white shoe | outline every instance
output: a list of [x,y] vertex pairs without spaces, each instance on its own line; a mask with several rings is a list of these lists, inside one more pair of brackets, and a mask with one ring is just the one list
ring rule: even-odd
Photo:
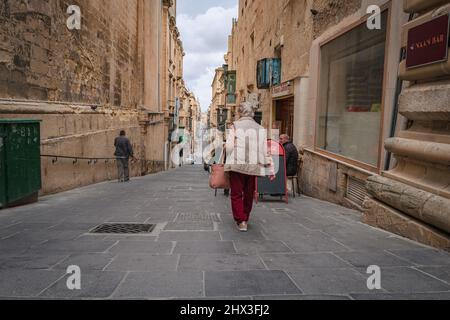
[[239,231],[243,232],[247,232],[248,231],[248,227],[246,222],[242,222],[242,223],[238,225],[238,227]]

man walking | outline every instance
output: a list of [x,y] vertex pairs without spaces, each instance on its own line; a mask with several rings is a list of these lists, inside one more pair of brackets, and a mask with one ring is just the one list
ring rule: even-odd
[[285,148],[286,154],[286,171],[287,169],[286,175],[289,177],[296,176],[298,172],[298,160],[299,156],[298,151],[294,144],[291,141],[289,136],[285,134],[284,134],[280,136],[280,142],[283,146]]
[[134,158],[133,148],[129,140],[126,136],[125,130],[120,131],[120,136],[115,139],[114,145],[116,149],[114,154],[116,158],[117,162],[118,172],[118,178],[119,182],[126,182],[130,180],[129,175],[129,159],[130,157]]

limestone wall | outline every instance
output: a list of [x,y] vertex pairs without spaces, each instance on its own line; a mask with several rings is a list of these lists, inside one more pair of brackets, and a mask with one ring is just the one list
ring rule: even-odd
[[[228,53],[230,70],[237,70],[237,103],[241,102],[249,92],[255,92],[261,95],[260,103],[263,114],[263,124],[270,128],[272,102],[272,98],[269,90],[257,90],[256,85],[256,62],[261,59],[279,56],[282,61],[282,83],[300,77],[308,77],[310,72],[310,52],[312,41],[338,22],[360,10],[362,0],[350,0],[336,1],[330,0],[310,1],[250,1],[240,0],[238,21],[229,40],[230,47]],[[312,11],[318,13],[313,15]]]
[[[137,14],[138,0],[78,0],[74,1],[56,0],[43,1],[39,0],[8,0],[0,2],[0,97],[58,101],[66,101],[121,106],[135,109],[139,101],[141,86],[138,75]],[[81,30],[68,30],[66,23],[69,16],[66,12],[69,5],[78,5],[81,10]]]
[[[134,146],[136,155],[142,160],[132,164],[132,177],[164,170],[164,145],[167,138],[167,129],[161,103],[165,98],[168,86],[163,77],[159,79],[157,70],[162,60],[160,55],[169,55],[167,48],[160,45],[159,33],[161,29],[158,10],[163,10],[159,1],[123,0],[5,0],[0,2],[0,118],[29,118],[41,120],[41,154],[75,157],[100,158],[113,157],[114,149],[113,143],[120,130],[125,129]],[[73,163],[73,159],[55,159],[42,157],[42,194],[53,193],[116,178],[116,165],[114,161],[91,161],[83,160]],[[68,9],[69,5],[78,5],[81,11],[81,30],[71,30],[67,29]]]
[[[117,109],[98,109],[94,112],[90,107],[82,106],[73,106],[57,104],[25,102],[21,103],[0,103],[1,112],[11,112],[0,114],[2,118],[18,118],[37,119],[41,120],[41,154],[74,157],[69,159],[58,158],[55,163],[56,158],[41,157],[42,187],[41,194],[55,193],[86,185],[103,181],[116,179],[117,175],[116,164],[114,160],[100,160],[95,163],[82,160],[73,163],[76,157],[98,158],[113,158],[114,148],[114,140],[122,129],[126,130],[128,136],[132,142],[137,157],[142,158],[141,133],[136,112]],[[141,166],[138,161],[131,166],[131,176],[141,176]]]
[[361,206],[353,201],[350,201],[347,195],[348,176],[361,181],[365,181],[371,174],[350,166],[342,162],[336,162],[335,160],[326,157],[309,149],[303,149],[303,166],[300,175],[300,179],[302,192],[306,195],[323,200],[339,204],[354,209],[361,210]]

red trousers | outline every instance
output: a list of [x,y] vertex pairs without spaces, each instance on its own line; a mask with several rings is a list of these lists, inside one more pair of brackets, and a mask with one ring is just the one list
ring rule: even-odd
[[250,214],[253,204],[255,189],[255,177],[253,176],[243,174],[234,172],[230,172],[230,178],[231,198],[233,215],[236,222],[239,224],[243,222],[248,222]]

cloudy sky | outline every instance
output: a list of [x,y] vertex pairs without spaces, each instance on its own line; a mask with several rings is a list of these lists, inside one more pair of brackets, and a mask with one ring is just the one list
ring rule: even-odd
[[177,0],[177,24],[180,31],[186,56],[184,58],[184,78],[186,82],[186,86],[198,96],[203,111],[207,110],[211,101],[211,85],[214,75],[214,70],[218,67],[224,64],[224,55],[227,51],[227,38],[231,31],[232,19],[237,16],[238,9],[237,0]]

